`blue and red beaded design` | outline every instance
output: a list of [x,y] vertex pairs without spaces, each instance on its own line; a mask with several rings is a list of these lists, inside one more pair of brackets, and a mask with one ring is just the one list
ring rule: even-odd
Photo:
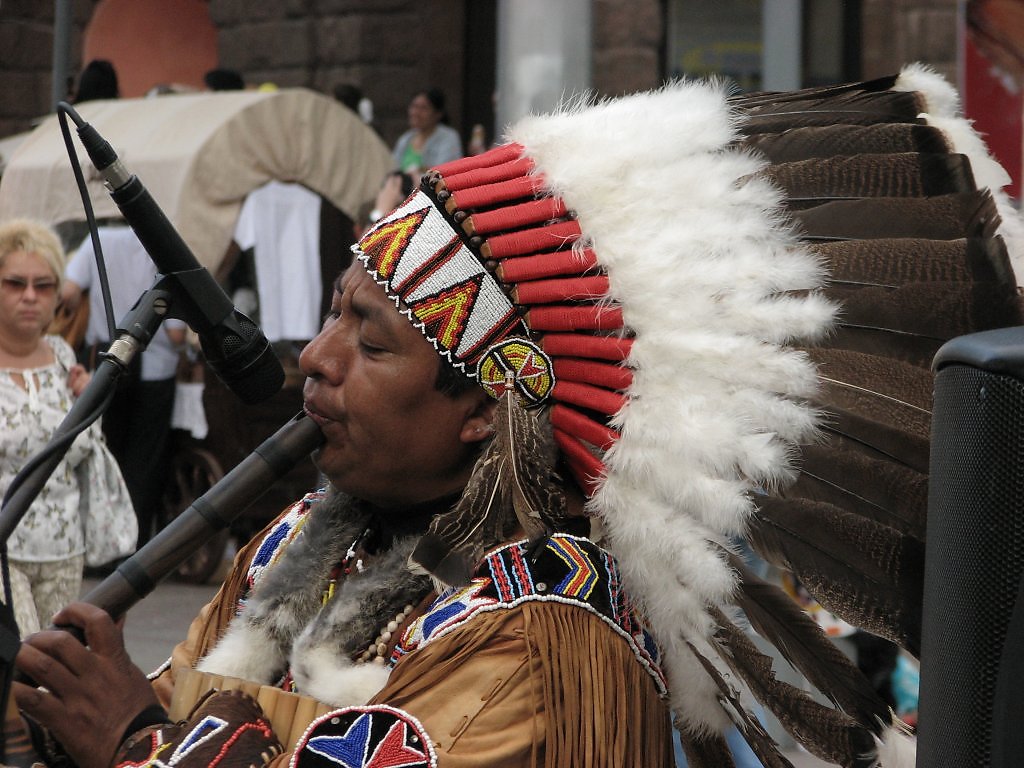
[[554,534],[533,550],[526,540],[504,546],[485,556],[469,585],[444,591],[423,615],[411,624],[393,651],[390,661],[394,664],[407,654],[456,629],[480,612],[510,609],[525,601],[553,601],[578,606],[601,618],[628,643],[639,661],[648,671],[663,695],[668,688],[660,666],[660,652],[645,624],[622,587],[618,564],[610,554],[589,540],[564,534]]

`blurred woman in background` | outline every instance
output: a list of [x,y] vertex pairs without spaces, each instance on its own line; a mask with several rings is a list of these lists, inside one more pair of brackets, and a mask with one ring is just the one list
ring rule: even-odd
[[408,107],[408,117],[410,128],[400,136],[393,150],[393,157],[396,170],[416,176],[426,169],[463,157],[461,138],[457,131],[449,126],[444,94],[440,89],[432,88],[415,94]]
[[[83,366],[76,364],[73,350],[62,337],[45,333],[55,315],[65,255],[58,238],[47,226],[30,220],[12,220],[0,226],[0,455],[0,492],[5,494],[19,470],[44,447],[90,379]],[[23,636],[47,626],[53,613],[79,596],[84,564],[100,565],[133,552],[136,534],[135,517],[123,479],[95,424],[76,439],[7,542],[11,593],[16,621]]]

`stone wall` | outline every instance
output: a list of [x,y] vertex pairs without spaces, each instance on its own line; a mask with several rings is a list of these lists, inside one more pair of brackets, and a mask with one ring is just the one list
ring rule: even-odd
[[[30,129],[35,121],[51,112],[54,2],[50,1],[32,0],[4,0],[0,5],[0,123],[0,138]],[[82,32],[92,12],[95,0],[72,0],[73,19],[72,42],[70,57],[71,76],[77,75],[81,53]]]
[[593,0],[593,88],[602,95],[613,96],[656,87],[664,77],[663,39],[665,32],[663,3],[658,0],[632,0],[626,3],[615,0]]
[[[406,125],[405,109],[411,94],[432,84],[444,89],[449,97],[453,124],[460,125],[464,106],[461,102],[467,70],[465,3],[475,0],[283,0],[272,3],[256,3],[245,0],[209,0],[210,16],[218,28],[219,64],[239,70],[250,84],[270,81],[282,86],[306,86],[329,94],[336,83],[347,81],[359,84],[375,104],[378,125],[386,141],[392,142]],[[0,138],[25,129],[50,110],[53,10],[52,0],[1,0],[0,19]],[[864,78],[893,71],[907,61],[924,60],[952,79],[956,73],[956,0],[863,0],[862,64]],[[612,96],[658,85],[663,75],[664,0],[594,0],[593,86],[599,93]],[[72,0],[74,19],[70,73],[75,76],[80,65],[82,32],[98,0]]]
[[903,64],[920,61],[932,65],[937,71],[955,83],[957,74],[957,2],[953,0],[862,0],[862,75],[866,79],[880,76],[898,71]]
[[417,90],[437,85],[447,93],[453,123],[458,124],[461,117],[460,97],[464,75],[463,46],[464,35],[462,5],[446,0],[284,0],[274,3],[254,3],[243,0],[210,0],[210,16],[218,27],[221,65],[241,71],[249,84],[270,81],[282,86],[303,86],[330,94],[337,82],[357,83],[374,103],[378,126],[389,143],[407,126],[405,112],[410,97]]

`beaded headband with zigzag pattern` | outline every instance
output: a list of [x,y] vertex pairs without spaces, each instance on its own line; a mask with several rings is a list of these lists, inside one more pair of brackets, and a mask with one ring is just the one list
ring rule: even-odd
[[622,366],[632,343],[624,336],[621,310],[606,301],[608,284],[590,248],[580,248],[581,229],[562,200],[543,192],[543,180],[518,144],[511,144],[441,166],[425,175],[420,189],[368,231],[354,248],[356,256],[397,305],[455,368],[475,379],[496,399],[503,393],[508,375],[528,405],[552,401],[550,417],[556,440],[580,485],[586,490],[604,473],[594,449],[607,450],[619,435],[604,422],[620,410],[632,374]]

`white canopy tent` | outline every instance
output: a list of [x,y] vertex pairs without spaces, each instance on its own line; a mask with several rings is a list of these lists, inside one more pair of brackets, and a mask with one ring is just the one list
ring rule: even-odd
[[[227,250],[243,199],[253,190],[272,180],[297,182],[324,196],[354,221],[362,205],[373,199],[392,164],[388,149],[372,129],[337,101],[305,89],[287,89],[269,92],[247,91],[171,95],[152,98],[86,102],[75,108],[113,147],[129,171],[136,174],[205,267],[214,271]],[[0,219],[29,216],[54,225],[86,218],[56,115],[49,118],[24,139],[10,158],[0,179]],[[98,217],[115,218],[120,214],[84,151],[69,120],[93,206]]]

